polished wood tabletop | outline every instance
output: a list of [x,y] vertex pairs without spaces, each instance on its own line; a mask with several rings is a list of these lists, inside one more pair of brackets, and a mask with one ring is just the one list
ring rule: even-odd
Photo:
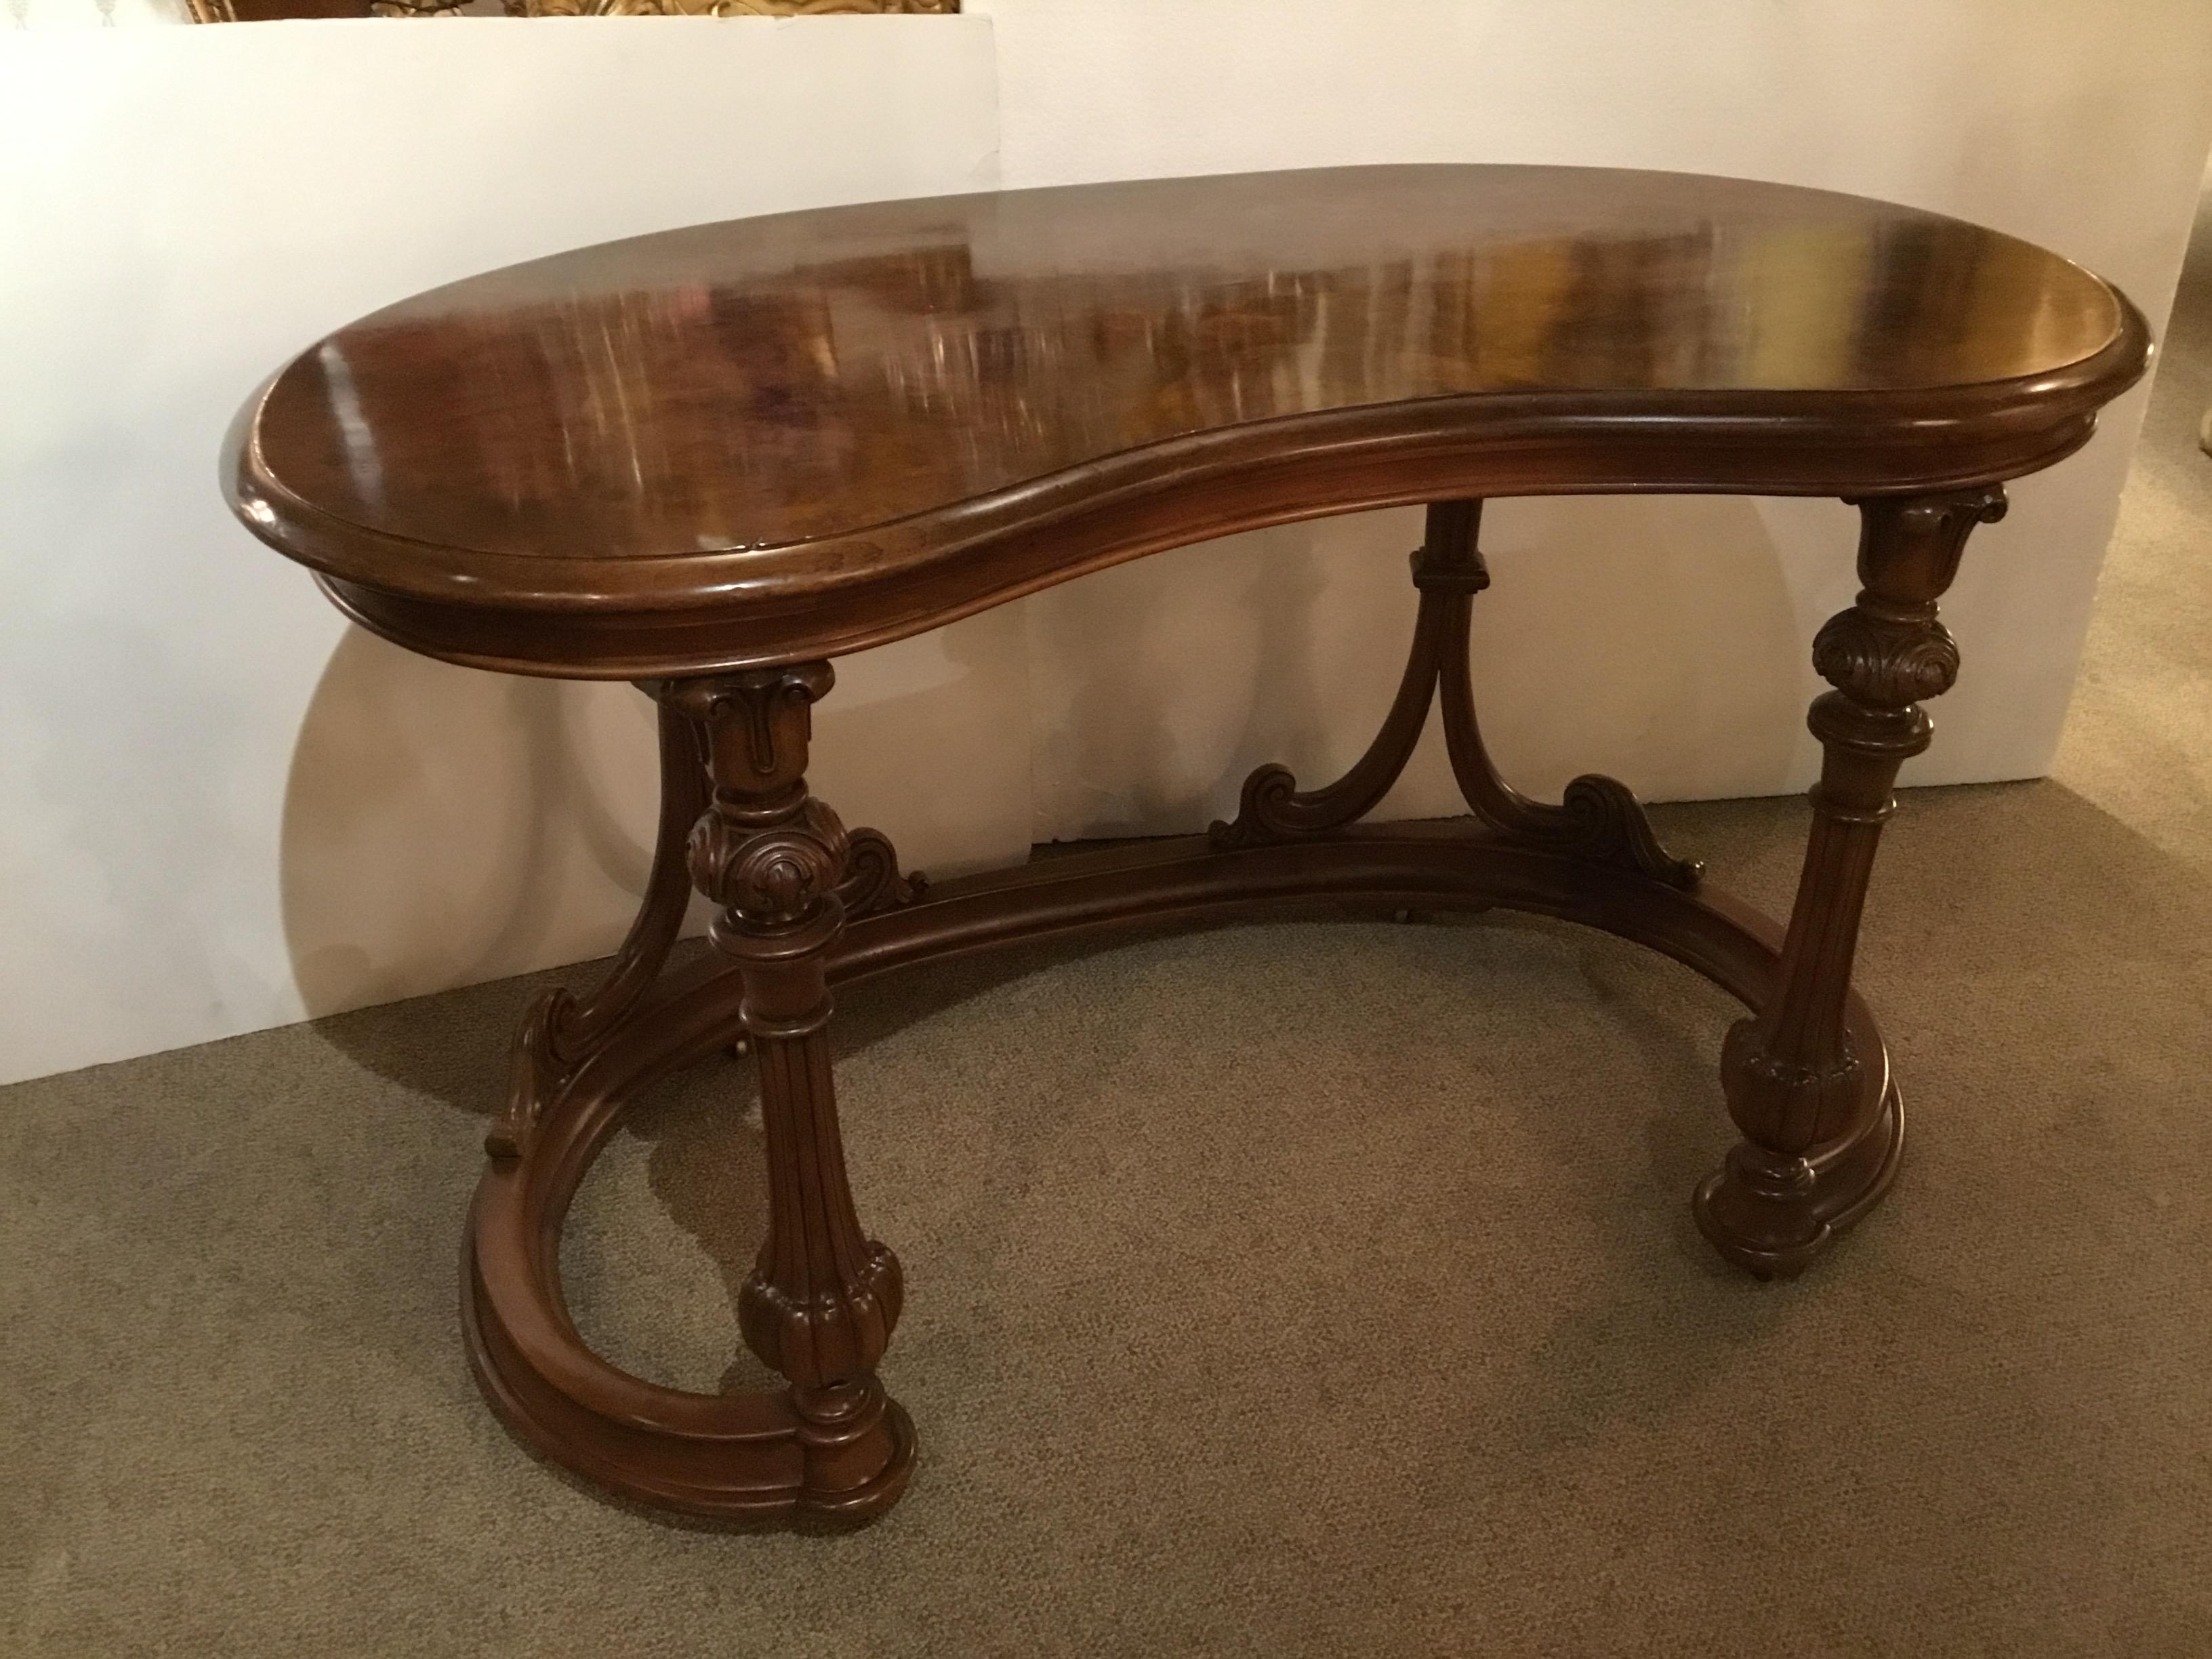
[[[379,596],[584,611],[799,608],[834,594],[842,623],[805,642],[811,654],[874,642],[1170,541],[1130,517],[1132,496],[1157,497],[1181,540],[1328,510],[1463,494],[1668,487],[1774,491],[1923,486],[2027,471],[2077,445],[2097,404],[2141,369],[2148,337],[2132,307],[2102,280],[2035,246],[1956,220],[1845,196],[1746,181],[1569,167],[1431,166],[1334,169],[1085,185],[805,211],[653,234],[522,264],[441,288],[344,327],[283,369],[241,416],[228,465],[233,500],[257,531],[374,605]],[[610,672],[762,660],[758,639],[695,632]],[[1086,508],[1112,506],[1112,547],[1086,531]],[[1656,422],[1675,461],[1654,471]]]

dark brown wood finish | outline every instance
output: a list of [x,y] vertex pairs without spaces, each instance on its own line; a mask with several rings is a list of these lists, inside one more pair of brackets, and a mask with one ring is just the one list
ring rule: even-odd
[[630,678],[805,660],[884,641],[1119,560],[1253,526],[1376,505],[1528,493],[1665,489],[1825,494],[1952,488],[2033,471],[2085,441],[2098,406],[2142,368],[2147,335],[2133,307],[2088,273],[2023,242],[1941,217],[1827,193],[1664,174],[1539,168],[1403,167],[1152,181],[830,210],[667,233],[530,264],[441,289],[343,329],[283,370],[240,418],[228,465],[233,499],[258,534],[318,569],[349,611],[404,645],[483,666]]
[[[1721,1059],[1723,1091],[1743,1139],[1693,1197],[1698,1224],[1724,1255],[1762,1276],[1796,1273],[1882,1194],[1897,1170],[1904,1117],[1880,1033],[1850,982],[1862,907],[1898,767],[1929,741],[1922,702],[1951,685],[1959,654],[1936,613],[1972,527],[2002,511],[2002,483],[2070,453],[2148,360],[2143,320],[2108,284],[2038,248],[1959,222],[1859,199],[1738,181],[1567,169],[1417,167],[1158,181],[841,209],[697,228],[587,250],[449,286],[345,328],[282,370],[241,411],[224,464],[235,510],[364,623],[417,651],[518,672],[637,679],[660,703],[664,804],[648,896],[600,989],[544,998],[525,1022],[466,1237],[463,1317],[477,1376],[506,1420],[544,1452],[629,1497],[709,1518],[866,1517],[894,1502],[913,1468],[914,1428],[877,1379],[903,1296],[897,1258],[863,1231],[847,1182],[826,1034],[832,987],[859,976],[1036,936],[1218,917],[1323,896],[1389,908],[1513,907],[1608,930],[1675,957],[1746,1003]],[[1429,503],[1414,641],[1382,731],[1343,778],[1305,792],[1277,765],[1252,775],[1236,818],[1206,835],[930,886],[901,870],[888,837],[845,827],[805,786],[811,708],[832,685],[831,656],[918,631],[1113,562],[1248,526],[1412,501]],[[1827,693],[1810,717],[1826,754],[1802,882],[1786,929],[1743,908],[1660,846],[1633,795],[1611,778],[1577,778],[1555,805],[1514,791],[1485,750],[1467,661],[1485,496],[1628,489],[1829,494],[1859,502],[1861,595],[1814,643]],[[650,1386],[593,1356],[562,1305],[556,1242],[570,1198],[630,1097],[657,1076],[743,1041],[758,1069],[770,1182],[768,1234],[740,1304],[742,1337],[789,1385],[770,1394],[710,1397]],[[1470,818],[1435,827],[1364,827],[1437,706]],[[712,961],[665,973],[689,877],[717,906]]]

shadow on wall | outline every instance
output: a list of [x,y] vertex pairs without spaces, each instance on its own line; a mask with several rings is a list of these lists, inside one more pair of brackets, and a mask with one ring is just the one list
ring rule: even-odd
[[1527,791],[1553,799],[1575,774],[1608,772],[1662,799],[1704,799],[1791,793],[1808,783],[1817,752],[1803,721],[1817,684],[1809,665],[1811,638],[1774,518],[1811,519],[1821,582],[1839,597],[1816,607],[1822,620],[1855,590],[1856,514],[1837,502],[1710,496],[1589,496],[1503,500],[1486,516],[1485,530],[1494,585],[1475,604],[1472,673],[1486,739],[1504,774]]
[[[562,682],[486,673],[437,662],[349,628],[328,661],[301,725],[286,788],[279,889],[287,949],[310,1018],[604,957],[622,939],[645,890],[658,811],[657,743],[652,704],[628,684]],[[1023,671],[1018,618],[1009,610],[839,661],[837,685],[817,714],[812,784],[852,826],[872,823],[892,835],[907,864],[941,873],[1019,860],[1029,850],[1029,757],[1020,720]],[[354,1057],[394,1079],[487,1111],[497,1098],[497,1082],[473,1069],[448,1086],[398,1052],[367,1041]],[[499,1061],[531,988],[487,988],[477,1019],[483,1053]],[[704,901],[694,903],[693,932],[704,926]]]
[[[937,632],[840,661],[838,686],[817,714],[814,784],[848,820],[890,833],[908,863],[943,873],[1019,860],[1031,840],[1187,831],[1235,812],[1241,781],[1257,764],[1281,760],[1316,787],[1352,764],[1389,703],[1402,667],[1416,600],[1404,568],[1421,516],[1408,510],[1276,528],[1114,568]],[[457,669],[349,629],[325,668],[301,727],[286,790],[281,890],[287,945],[310,1017],[599,956],[617,943],[644,886],[657,796],[650,708],[630,687],[530,680]],[[1656,502],[1617,497],[1499,501],[1484,527],[1495,584],[1476,604],[1474,672],[1486,734],[1503,772],[1529,793],[1551,799],[1576,772],[1607,771],[1665,798],[1774,793],[1802,783],[1810,769],[1802,599],[1794,593],[1773,514],[1833,511],[1838,552],[1821,577],[1849,592],[1848,522],[1834,505],[1706,497]],[[1421,817],[1462,811],[1433,717],[1427,738],[1381,815]]]
[[[1813,691],[1806,611],[1848,601],[1855,532],[1847,510],[1834,503],[1717,497],[1513,499],[1491,504],[1481,536],[1494,584],[1475,604],[1473,675],[1486,738],[1506,776],[1529,793],[1551,799],[1579,772],[1607,771],[1665,799],[1784,793],[1803,786],[1815,762],[1802,717]],[[1030,600],[1039,839],[1185,832],[1234,813],[1243,777],[1266,762],[1287,763],[1308,789],[1340,776],[1358,757],[1389,704],[1404,664],[1417,602],[1404,562],[1421,537],[1421,514],[1405,509],[1268,529],[1104,572]],[[1462,811],[1434,717],[1422,746],[1378,816],[1413,818]],[[1802,605],[1790,578],[1792,547],[1833,543]]]
[[328,663],[301,725],[286,789],[280,882],[285,933],[296,980],[310,1016],[391,1000],[602,953],[617,942],[648,869],[654,799],[653,718],[645,700],[628,686],[575,684],[481,673],[420,657],[358,629],[349,629]]
[[[850,823],[883,828],[910,866],[941,874],[1020,860],[1033,838],[1187,830],[1234,811],[1243,778],[1260,763],[1281,759],[1316,787],[1352,763],[1389,702],[1402,668],[1416,599],[1405,570],[1421,514],[1403,511],[1274,529],[1109,570],[942,630],[839,661],[837,686],[817,712],[812,782]],[[300,728],[285,795],[280,886],[286,943],[307,1012],[313,1018],[603,957],[621,939],[644,888],[657,804],[653,711],[632,687],[526,679],[454,668],[349,629],[329,660]],[[1849,587],[1849,514],[1832,504],[1713,498],[1508,501],[1493,507],[1484,532],[1495,581],[1475,607],[1475,673],[1486,734],[1504,772],[1531,793],[1551,799],[1577,770],[1692,779],[1706,795],[1784,787],[1798,754],[1809,673],[1786,549],[1771,532],[1774,513],[1833,512],[1835,551],[1822,574]],[[1382,815],[1430,816],[1462,811],[1432,715],[1431,732]],[[512,1019],[495,998],[480,1039],[488,1056],[503,1053]],[[362,1063],[428,1088],[404,1054],[362,1052]],[[472,1073],[457,1104],[486,1108],[497,1091]]]
[[1187,833],[1236,815],[1243,781],[1257,765],[1289,763],[1304,789],[1327,784],[1357,761],[1394,696],[1412,633],[1416,600],[1404,564],[1422,529],[1418,509],[1275,526],[1109,568],[1028,600],[1039,840]]

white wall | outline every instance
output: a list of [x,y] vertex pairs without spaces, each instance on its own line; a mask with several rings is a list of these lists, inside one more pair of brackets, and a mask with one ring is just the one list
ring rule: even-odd
[[[291,23],[0,36],[0,1081],[133,1054],[599,953],[618,939],[641,882],[654,814],[651,711],[634,690],[507,680],[420,659],[345,627],[302,573],[241,533],[216,495],[216,445],[245,394],[277,363],[349,318],[430,284],[584,241],[797,205],[990,186],[996,130],[991,32],[985,19],[862,19],[755,27],[706,20]],[[817,775],[855,809],[896,817],[919,856],[1007,859],[1027,847],[1026,755],[989,711],[1020,703],[1018,619],[1002,615],[854,663],[822,726],[830,752]],[[977,793],[906,809],[885,788],[921,727],[980,783]]]
[[[2212,5],[2185,0],[2085,8],[2073,0],[969,0],[998,23],[1004,185],[1373,161],[1489,161],[1650,167],[1757,178],[1872,195],[1978,221],[2052,247],[2114,279],[2162,324],[2212,137]],[[1851,598],[1856,515],[1833,502],[1587,499],[1498,503],[1485,517],[1495,584],[1477,605],[1476,685],[1499,763],[1527,788],[1553,793],[1578,770],[1610,770],[1656,799],[1782,793],[1811,781],[1818,750],[1803,726],[1813,631]],[[1395,560],[1419,539],[1417,512],[1267,532],[1125,567],[1030,601],[1042,838],[1194,826],[1230,808],[1250,765],[1282,757],[1314,782],[1353,759],[1389,698],[1414,604]],[[2146,392],[2142,390],[2112,407],[2089,450],[2014,489],[2011,517],[1978,532],[1947,611],[1966,659],[1959,685],[1936,706],[1938,739],[1905,781],[1929,783],[2039,776],[2052,758]],[[1413,817],[1456,807],[1435,732],[1386,809]]]
[[[631,691],[508,681],[422,661],[344,629],[301,574],[229,523],[214,490],[215,444],[245,391],[290,352],[359,312],[453,276],[605,236],[793,205],[1055,179],[1379,159],[1541,159],[1698,168],[1853,188],[1980,218],[2083,257],[2163,315],[2207,146],[2212,8],[2147,0],[2086,26],[2057,3],[1665,0],[1000,0],[959,19],[284,24],[0,37],[0,1081],[127,1055],[594,954],[618,939],[641,878],[652,813],[648,710]],[[1188,827],[1228,807],[1249,763],[1280,756],[1321,775],[1356,752],[1395,679],[1411,603],[1399,558],[1416,529],[1403,513],[1288,529],[1146,561],[847,665],[819,720],[816,782],[853,822],[878,821],[925,868],[1004,862],[1036,835]],[[1486,526],[1498,580],[1477,623],[1487,727],[1516,776],[1536,788],[1604,766],[1662,797],[1774,790],[1803,781],[1810,629],[1849,596],[1850,514],[1823,502],[1511,502]],[[1953,610],[1968,665],[1923,777],[2020,775],[2043,767],[2056,732],[2140,401],[2086,454],[2017,490],[2014,519],[1983,536]],[[957,794],[908,794],[903,761],[921,748],[964,781]],[[1446,804],[1431,764],[1399,795],[1402,811]]]

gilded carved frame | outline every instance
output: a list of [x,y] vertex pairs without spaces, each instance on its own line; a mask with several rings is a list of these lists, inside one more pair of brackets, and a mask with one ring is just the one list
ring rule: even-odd
[[[938,15],[958,13],[961,0],[500,0],[504,11],[512,16],[696,15],[722,17],[838,15]],[[467,0],[331,0],[302,4],[295,0],[186,0],[191,21],[200,23],[266,21],[298,16],[362,15],[415,18],[459,15]]]

